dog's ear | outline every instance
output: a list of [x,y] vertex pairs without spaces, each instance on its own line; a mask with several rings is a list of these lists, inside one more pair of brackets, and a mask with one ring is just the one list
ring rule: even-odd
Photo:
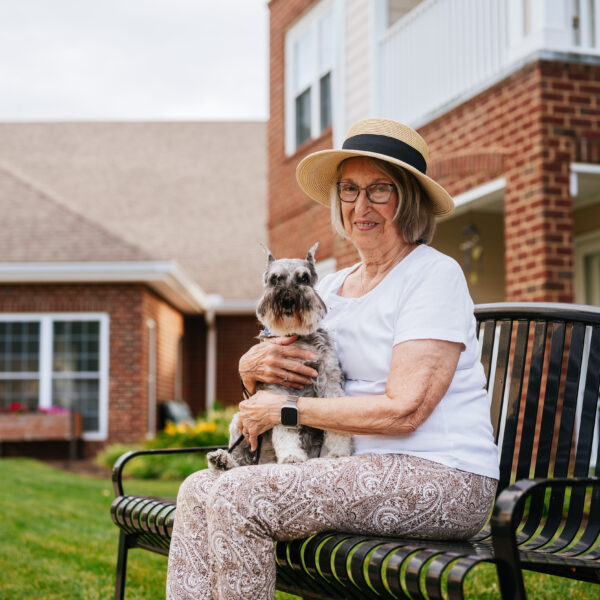
[[309,250],[306,259],[309,262],[314,264],[314,255],[319,245],[319,242],[316,242]]
[[267,259],[268,261],[267,265],[268,267],[272,264],[271,263],[275,261],[275,259],[269,248],[264,244],[260,243],[260,245],[264,250],[267,255]]

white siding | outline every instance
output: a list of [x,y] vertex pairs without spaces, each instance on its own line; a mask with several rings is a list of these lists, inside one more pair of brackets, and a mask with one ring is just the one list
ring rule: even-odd
[[349,127],[358,120],[371,116],[370,97],[370,88],[374,83],[373,76],[370,72],[371,50],[370,39],[371,35],[369,2],[362,0],[348,0],[346,4],[346,62],[345,66],[346,86],[346,115],[344,131],[344,136]]

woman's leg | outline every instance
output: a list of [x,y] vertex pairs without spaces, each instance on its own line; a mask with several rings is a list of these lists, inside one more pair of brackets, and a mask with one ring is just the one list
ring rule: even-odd
[[166,600],[212,600],[209,578],[206,507],[206,499],[220,472],[207,469],[190,475],[183,483],[178,492],[176,516],[170,546],[167,577]]
[[325,530],[336,530],[384,535],[401,535],[436,538],[464,538],[474,534],[483,526],[489,514],[496,487],[496,481],[408,455],[366,455],[336,459],[316,459],[304,463],[285,465],[264,465],[234,469],[223,474],[212,486],[207,503],[207,511],[212,591],[215,600],[269,600],[273,598],[275,585],[275,565],[273,541],[300,538]]

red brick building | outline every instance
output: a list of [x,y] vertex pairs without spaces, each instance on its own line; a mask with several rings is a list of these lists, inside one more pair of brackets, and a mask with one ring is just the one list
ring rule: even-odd
[[217,400],[227,405],[241,400],[237,361],[258,332],[254,309],[260,290],[265,257],[260,245],[266,238],[266,185],[265,124],[259,123],[0,123],[0,202],[3,226],[0,235],[0,410],[17,401],[32,408],[75,407],[83,413],[84,435],[90,451],[107,442],[133,442],[155,433],[158,403],[169,400],[184,400],[196,414]]
[[340,268],[358,260],[353,248],[331,233],[327,211],[304,196],[295,183],[294,169],[303,156],[317,150],[340,146],[351,123],[372,116],[392,118],[417,127],[430,146],[429,174],[450,190],[458,208],[453,216],[440,221],[433,245],[457,259],[464,268],[475,301],[550,301],[600,304],[600,2],[573,1],[493,0],[470,4],[445,0],[270,0],[270,119],[268,125],[269,195],[269,239],[275,253],[299,255],[317,239],[321,242],[318,258],[329,259],[326,268]]

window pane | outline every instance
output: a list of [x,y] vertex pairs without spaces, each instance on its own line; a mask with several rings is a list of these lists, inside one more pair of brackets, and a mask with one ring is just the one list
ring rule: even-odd
[[53,405],[71,409],[82,413],[84,431],[98,431],[99,427],[99,379],[72,379],[54,379],[53,384],[52,401]]
[[39,389],[39,384],[38,380],[0,380],[0,409],[7,410],[12,403],[19,403],[31,410],[36,409],[38,405]]
[[296,98],[296,146],[298,146],[311,137],[311,98],[310,89],[309,89]]
[[97,372],[99,367],[99,321],[77,321],[69,322],[55,321],[54,325],[53,348],[53,371],[58,372]]
[[328,73],[320,79],[320,126],[321,132],[332,124],[331,88],[331,73]]
[[310,85],[314,74],[314,65],[312,45],[312,37],[311,32],[309,29],[302,37],[295,41],[293,48],[293,88],[295,93],[305,88]]
[[332,69],[333,65],[333,21],[332,14],[328,13],[319,21],[319,72]]
[[11,373],[20,372],[37,372],[39,368],[39,322],[0,322],[0,372],[7,372]]

